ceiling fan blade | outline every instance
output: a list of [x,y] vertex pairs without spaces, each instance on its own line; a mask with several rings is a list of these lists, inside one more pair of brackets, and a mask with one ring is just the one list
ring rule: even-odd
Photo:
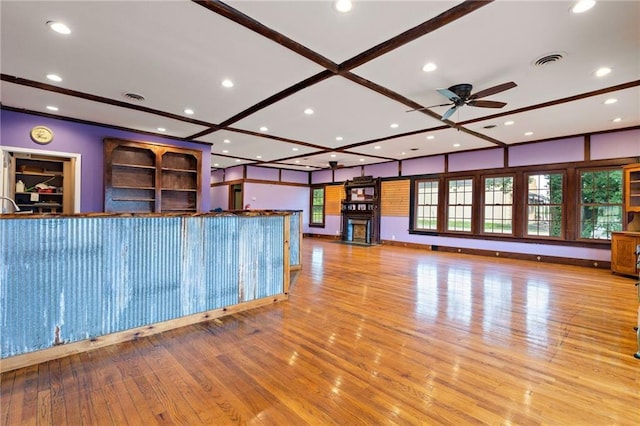
[[442,104],[434,105],[426,107],[419,108],[410,110],[408,110],[405,112],[421,111],[436,107],[449,106],[454,104],[450,103],[445,103],[447,104]]
[[473,94],[469,98],[469,100],[472,100],[481,98],[502,92],[508,90],[517,86],[517,84],[513,82],[505,83],[485,89]]
[[460,97],[455,93],[448,89],[437,89],[438,92],[442,95],[449,99],[453,102],[455,103],[459,101],[460,101]]
[[474,100],[467,102],[467,105],[476,107],[489,108],[500,108],[504,107],[507,103],[497,101],[483,100]]
[[453,106],[453,107],[446,111],[443,115],[441,119],[443,120],[447,120],[458,108],[458,106]]

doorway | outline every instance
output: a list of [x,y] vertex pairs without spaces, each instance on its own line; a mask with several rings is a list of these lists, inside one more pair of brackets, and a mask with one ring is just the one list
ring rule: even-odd
[[230,187],[230,198],[229,202],[230,210],[243,210],[243,184],[231,184]]
[[[47,212],[69,214],[80,213],[81,155],[76,153],[69,153],[13,147],[1,147],[0,152],[0,161],[2,165],[2,170],[0,174],[0,195],[15,200],[20,210],[41,213]],[[0,207],[0,212],[13,212],[12,208],[4,201]]]

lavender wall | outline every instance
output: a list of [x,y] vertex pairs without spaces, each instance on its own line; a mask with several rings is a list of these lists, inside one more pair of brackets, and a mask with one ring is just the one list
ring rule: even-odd
[[500,168],[504,167],[504,149],[492,149],[490,150],[472,151],[453,154],[449,155],[448,167],[450,172],[486,169]]
[[232,167],[225,170],[225,179],[224,179],[226,182],[231,181],[240,180],[244,178],[244,166],[234,166],[236,167]]
[[575,137],[573,138],[557,140],[532,144],[527,144],[511,147],[509,150],[509,166],[522,166],[546,164],[579,161],[584,161],[584,137]]
[[640,129],[637,129],[620,132],[594,135],[591,138],[591,159],[595,160],[600,159],[605,159],[627,157],[640,157]]
[[399,174],[399,164],[396,160],[391,162],[382,163],[371,165],[365,166],[364,171],[364,175],[368,176],[387,177],[397,177]]
[[296,183],[303,184],[309,184],[309,173],[307,172],[283,169],[281,174],[281,178],[282,182]]
[[246,175],[247,179],[255,179],[273,181],[279,181],[280,172],[277,168],[259,167],[252,166],[248,165],[250,166],[246,166],[247,170]]
[[[104,173],[103,138],[114,138],[139,141],[160,143],[185,148],[202,151],[202,178],[201,187],[205,189],[202,193],[202,211],[209,211],[210,195],[208,190],[210,177],[210,147],[200,144],[179,141],[95,125],[84,124],[12,111],[0,110],[0,121],[1,125],[0,136],[1,145],[7,147],[38,149],[61,152],[76,153],[81,155],[81,213],[103,211],[104,197]],[[29,136],[30,129],[37,125],[42,125],[50,128],[54,134],[54,140],[45,146],[34,143]]]
[[445,156],[434,156],[431,157],[412,159],[402,161],[402,175],[407,176],[427,174],[444,172],[445,160],[444,162]]
[[229,185],[221,185],[219,186],[215,186],[210,188],[211,203],[211,210],[219,208],[223,210],[229,210]]
[[304,186],[292,186],[276,184],[265,184],[249,182],[245,182],[243,188],[244,205],[250,204],[250,210],[302,210],[303,232],[309,232],[308,229],[309,218],[308,214],[310,194],[309,188]]

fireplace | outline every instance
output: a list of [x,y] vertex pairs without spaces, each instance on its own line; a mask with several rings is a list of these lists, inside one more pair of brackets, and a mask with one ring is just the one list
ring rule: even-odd
[[348,225],[349,229],[347,231],[348,241],[366,244],[370,244],[371,240],[370,231],[370,220],[366,219],[348,219]]

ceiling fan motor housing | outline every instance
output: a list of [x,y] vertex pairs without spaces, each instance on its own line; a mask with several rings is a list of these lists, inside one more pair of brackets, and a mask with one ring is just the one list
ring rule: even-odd
[[471,95],[472,87],[474,87],[470,84],[465,83],[463,84],[459,84],[449,87],[448,91],[449,90],[454,93],[460,98],[464,101],[465,100]]

